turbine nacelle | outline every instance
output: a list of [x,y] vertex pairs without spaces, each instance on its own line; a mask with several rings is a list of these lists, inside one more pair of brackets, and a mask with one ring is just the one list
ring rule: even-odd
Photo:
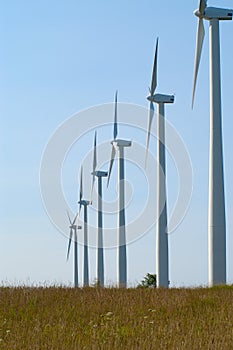
[[102,171],[94,171],[96,172],[92,172],[91,174],[97,177],[107,177],[108,176],[108,172]]
[[72,229],[77,230],[75,229],[81,230],[82,228],[82,226],[72,225],[71,224],[70,229]]
[[162,103],[166,104],[164,103],[174,103],[175,99],[174,95],[154,94],[156,95],[150,96],[150,95],[146,98],[151,102],[158,103],[158,104]]
[[204,14],[201,14],[198,8],[194,13],[197,17],[202,19],[203,18],[207,20],[215,19],[222,20],[232,20],[233,12],[233,10],[231,9],[226,9],[211,7],[207,7],[204,12]]
[[77,203],[80,204],[80,206],[85,205],[83,206],[87,206],[91,204],[93,202],[86,200],[82,200]]
[[132,142],[128,140],[118,139],[115,140],[110,143],[115,147],[130,147],[132,144]]

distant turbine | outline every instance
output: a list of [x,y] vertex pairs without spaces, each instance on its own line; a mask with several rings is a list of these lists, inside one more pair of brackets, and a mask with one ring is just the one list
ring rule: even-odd
[[96,176],[98,179],[98,225],[97,242],[98,240],[97,247],[97,281],[100,285],[102,288],[104,285],[104,267],[103,246],[103,222],[102,201],[102,178],[108,176],[108,172],[101,171],[97,171],[96,169],[97,165],[97,159],[96,142],[97,134],[95,131],[94,142],[93,164],[93,169],[92,174],[93,176],[91,194],[91,200],[92,202],[93,191],[95,179]]
[[82,205],[84,208],[84,255],[83,274],[83,285],[85,286],[89,286],[89,275],[88,256],[88,222],[87,207],[91,204],[90,201],[86,200],[83,199],[83,179],[82,181],[83,175],[83,168],[81,168],[80,179],[80,183],[79,204],[79,214],[80,216]]
[[192,106],[194,103],[195,91],[204,37],[205,33],[203,19],[210,21],[210,113],[210,144],[209,167],[209,256],[209,282],[210,286],[226,283],[226,231],[225,208],[224,179],[223,161],[222,138],[221,97],[220,59],[219,20],[232,20],[232,16],[233,10],[210,7],[207,7],[207,1],[201,0],[198,8],[194,13],[199,19],[197,35],[196,53],[192,102]]
[[68,262],[70,251],[71,243],[73,235],[74,233],[74,287],[78,287],[78,251],[77,234],[77,230],[83,229],[82,228],[82,227],[75,224],[78,214],[75,217],[72,223],[69,213],[67,212],[68,217],[70,225],[70,234],[68,246],[67,255],[67,260]]
[[125,197],[124,176],[125,178],[124,171],[124,147],[130,147],[132,143],[129,141],[120,139],[116,139],[118,133],[117,114],[117,93],[116,91],[115,100],[115,105],[114,128],[113,132],[114,140],[111,142],[112,146],[111,158],[108,175],[108,185],[110,179],[112,168],[116,154],[116,150],[118,150],[118,185],[119,198],[118,211],[119,218],[118,235],[118,283],[119,287],[127,287],[127,268],[126,245],[126,240],[125,217]]
[[156,271],[158,287],[163,287],[168,288],[169,282],[169,268],[168,245],[167,222],[167,214],[166,191],[166,174],[165,141],[165,104],[170,103],[174,103],[174,95],[154,94],[157,86],[157,71],[158,49],[158,40],[157,38],[151,85],[150,94],[147,98],[150,102],[147,139],[146,156],[147,161],[152,122],[154,115],[154,107],[153,102],[158,104],[158,122],[157,155],[158,162],[157,175],[158,179],[157,186],[157,192],[158,196],[157,199],[158,203],[157,208],[157,214],[156,243]]

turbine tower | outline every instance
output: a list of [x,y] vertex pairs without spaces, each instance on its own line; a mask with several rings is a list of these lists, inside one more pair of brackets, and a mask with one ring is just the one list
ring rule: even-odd
[[96,170],[97,164],[97,159],[96,142],[97,134],[95,131],[94,142],[93,164],[93,169],[92,174],[93,178],[92,180],[91,197],[91,201],[92,203],[92,199],[95,179],[97,176],[98,180],[98,222],[97,243],[97,284],[98,282],[101,287],[104,287],[104,267],[103,246],[103,222],[102,201],[102,178],[108,176],[108,172],[100,171]]
[[121,139],[116,139],[118,133],[117,116],[117,93],[116,91],[115,100],[115,108],[114,127],[113,134],[114,138],[112,142],[111,141],[112,147],[111,157],[108,175],[108,185],[110,178],[113,164],[115,159],[116,151],[118,151],[118,190],[119,194],[118,205],[118,272],[118,287],[127,287],[127,265],[126,242],[125,215],[125,191],[124,180],[125,176],[124,165],[124,147],[130,147],[132,143],[129,141]]
[[82,229],[82,227],[75,224],[78,214],[77,214],[72,222],[68,211],[67,213],[70,225],[70,234],[68,246],[67,255],[67,260],[68,262],[70,251],[71,243],[73,235],[74,233],[74,287],[78,287],[78,251],[77,234],[77,230],[78,230]]
[[156,271],[158,287],[168,288],[169,284],[169,268],[168,245],[167,222],[166,184],[166,168],[165,145],[165,104],[169,103],[174,103],[174,95],[154,94],[157,86],[157,71],[158,49],[158,38],[157,38],[153,69],[150,94],[147,98],[150,102],[148,124],[147,144],[146,151],[146,162],[147,160],[151,129],[152,122],[154,115],[154,107],[153,103],[158,103],[158,111],[157,128],[158,132],[157,141],[157,158],[158,162],[157,175],[157,199],[158,203],[157,208],[157,216],[156,239]]
[[210,41],[210,144],[209,167],[209,214],[208,225],[209,247],[209,285],[211,286],[226,283],[226,231],[225,208],[224,179],[223,160],[222,137],[221,97],[220,51],[219,21],[224,20],[232,20],[232,16],[233,10],[211,7],[207,7],[207,0],[201,0],[198,9],[194,13],[199,19],[197,35],[196,52],[194,75],[194,80],[192,100],[192,106],[194,103],[195,91],[204,37],[205,33],[203,19],[208,20],[210,25],[209,29]]
[[80,180],[80,184],[79,203],[78,201],[79,207],[79,214],[80,216],[82,205],[84,208],[84,255],[83,274],[83,286],[89,286],[89,275],[88,256],[88,220],[87,207],[91,204],[90,201],[86,200],[83,199],[83,183],[82,179],[83,175],[83,168],[81,168]]

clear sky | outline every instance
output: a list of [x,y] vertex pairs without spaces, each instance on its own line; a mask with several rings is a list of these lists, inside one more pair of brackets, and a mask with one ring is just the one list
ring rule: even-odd
[[[122,1],[44,1],[25,1],[2,2],[0,18],[0,40],[1,44],[0,67],[1,177],[0,186],[0,281],[31,283],[46,282],[72,283],[72,259],[66,263],[67,238],[52,224],[47,215],[40,195],[39,174],[43,151],[58,126],[73,115],[90,107],[113,102],[115,90],[119,89],[119,102],[147,107],[148,87],[150,83],[156,36],[159,36],[159,52],[158,91],[166,93],[176,93],[175,105],[167,107],[167,119],[182,137],[189,153],[193,170],[193,192],[189,209],[182,223],[169,238],[170,260],[170,278],[172,286],[190,286],[208,283],[207,229],[208,197],[209,113],[209,76],[208,23],[205,23],[206,34],[196,92],[195,108],[191,111],[191,102],[197,19],[192,13],[198,6],[198,1]],[[232,62],[233,54],[233,22],[221,23],[222,102],[223,110],[224,155],[227,225],[227,276],[229,284],[233,282],[233,256],[231,252],[233,244],[233,211],[232,120],[233,100],[232,96],[233,68]],[[155,273],[155,228],[143,237],[128,246],[128,278],[131,285],[137,284],[147,272]],[[78,192],[78,174],[83,157],[92,150],[93,130],[73,146],[64,163],[63,176],[63,187],[68,207],[75,212]],[[175,201],[177,190],[176,168],[168,156],[168,205],[170,214]],[[106,253],[106,278],[109,283],[116,283],[116,251],[109,248]],[[138,208],[144,196],[142,187],[133,182],[134,169],[128,164],[127,181],[133,183],[132,208]],[[121,133],[127,137],[146,143],[140,133],[121,128]],[[95,279],[95,249],[90,249],[91,280]],[[223,1],[211,0],[208,5],[232,8],[233,1]],[[112,138],[112,133],[110,125],[98,138],[103,142]],[[109,190],[114,195],[117,170],[115,165],[113,172],[113,183]],[[89,191],[91,177],[86,169],[85,180]],[[96,220],[95,212],[90,211],[90,220]],[[151,151],[155,150],[155,142],[151,143]],[[113,118],[113,110],[109,117],[109,123]],[[108,200],[112,200],[111,194],[106,194]],[[134,214],[129,210],[129,219]],[[110,153],[110,146],[106,151]],[[136,179],[140,180],[140,173]]]

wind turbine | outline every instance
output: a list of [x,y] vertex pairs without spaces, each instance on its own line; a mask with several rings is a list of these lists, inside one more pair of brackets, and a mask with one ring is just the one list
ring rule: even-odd
[[97,159],[96,142],[97,134],[95,131],[94,142],[93,164],[93,169],[92,173],[93,177],[92,181],[91,198],[91,202],[92,200],[93,192],[95,179],[97,176],[98,180],[98,225],[97,242],[98,240],[97,247],[97,281],[100,285],[102,288],[104,285],[104,268],[103,247],[103,223],[102,202],[102,178],[108,176],[108,172],[101,171],[97,171],[96,169],[97,165]]
[[198,8],[194,13],[199,19],[197,35],[196,52],[194,75],[194,80],[192,100],[192,106],[194,103],[195,91],[203,43],[205,33],[203,19],[208,20],[210,25],[209,31],[210,39],[210,144],[209,167],[209,218],[208,222],[209,250],[209,282],[210,286],[226,283],[226,231],[225,208],[224,179],[222,140],[222,128],[221,105],[221,86],[220,63],[220,48],[219,25],[219,21],[224,20],[232,20],[232,16],[233,10],[211,7],[207,7],[207,1],[201,0]]
[[74,287],[78,287],[78,251],[77,234],[77,230],[83,229],[82,228],[82,227],[75,224],[78,214],[77,214],[72,223],[68,210],[67,213],[70,225],[70,234],[68,246],[67,255],[67,260],[68,262],[70,251],[71,243],[73,235],[74,233]]
[[83,199],[83,180],[82,182],[83,174],[83,168],[81,168],[80,179],[80,184],[79,203],[78,201],[79,207],[79,214],[80,216],[82,205],[84,208],[84,251],[83,278],[83,283],[84,287],[87,286],[89,286],[89,275],[88,256],[88,221],[87,208],[91,203],[90,201],[86,200]]
[[165,104],[174,103],[174,95],[154,94],[157,86],[157,71],[158,49],[158,38],[157,38],[152,77],[150,92],[150,94],[147,98],[150,102],[148,124],[147,142],[146,151],[146,160],[147,160],[151,129],[152,122],[154,115],[154,103],[158,104],[158,115],[157,128],[158,132],[157,143],[157,156],[158,162],[157,175],[158,179],[157,186],[157,199],[158,203],[157,208],[157,218],[158,218],[156,230],[156,271],[158,287],[168,288],[169,282],[169,269],[168,246],[167,221],[166,185],[166,173],[165,140]]
[[117,97],[118,93],[116,91],[115,100],[115,106],[114,127],[113,134],[114,138],[112,142],[111,141],[112,147],[111,157],[108,175],[108,186],[114,161],[117,150],[118,152],[118,190],[119,194],[118,205],[118,283],[119,287],[126,287],[127,283],[127,268],[126,245],[126,240],[125,217],[125,192],[124,179],[125,175],[124,170],[124,147],[130,147],[132,143],[131,141],[116,138],[118,134],[117,113]]

